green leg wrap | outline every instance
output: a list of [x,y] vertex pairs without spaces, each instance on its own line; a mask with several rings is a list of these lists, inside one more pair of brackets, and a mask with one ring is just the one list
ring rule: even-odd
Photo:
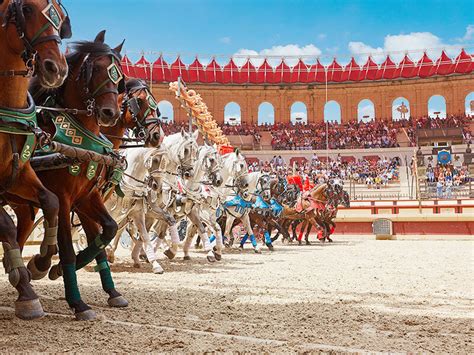
[[105,292],[113,290],[115,287],[112,277],[109,265],[106,259],[106,257],[103,257],[99,260],[97,257],[97,265],[94,269],[94,270],[99,272],[103,289]]
[[76,258],[76,271],[82,268],[88,264],[95,259],[98,254],[108,245],[110,241],[104,239],[99,234],[95,239],[87,248],[79,252]]
[[77,283],[76,272],[76,268],[74,264],[66,264],[62,265],[63,277],[65,288],[65,293],[66,299],[69,305],[72,306],[72,304],[76,303],[82,299],[80,295]]

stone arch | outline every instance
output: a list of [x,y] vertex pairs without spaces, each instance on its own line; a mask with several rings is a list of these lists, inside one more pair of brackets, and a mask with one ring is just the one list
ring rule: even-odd
[[357,109],[357,112],[358,122],[367,122],[374,121],[375,119],[375,106],[373,102],[368,99],[364,99],[359,102]]
[[225,105],[224,110],[224,124],[233,125],[241,125],[242,120],[241,119],[241,108],[239,104],[235,102],[230,102]]
[[290,111],[290,120],[291,124],[295,125],[296,124],[305,124],[305,126],[308,122],[307,113],[307,108],[306,106],[303,102],[299,101],[295,101],[291,106]]
[[271,103],[267,102],[263,102],[259,105],[258,110],[258,125],[271,125],[275,124],[275,111],[274,107]]
[[444,96],[440,95],[434,95],[429,98],[427,105],[428,112],[428,116],[431,118],[437,118],[446,119],[446,100]]
[[473,117],[474,115],[474,91],[472,92],[470,92],[467,96],[466,94],[465,103],[465,115]]
[[162,121],[166,123],[170,123],[174,122],[174,110],[173,106],[170,102],[166,100],[163,100],[158,103],[158,107],[161,114],[160,119]]
[[411,111],[410,106],[410,102],[404,97],[398,97],[392,101],[392,120],[394,121],[398,121],[404,119],[408,120],[410,117]]
[[341,123],[341,108],[340,104],[336,101],[334,100],[329,100],[324,106],[324,122],[326,122],[335,123],[333,122]]

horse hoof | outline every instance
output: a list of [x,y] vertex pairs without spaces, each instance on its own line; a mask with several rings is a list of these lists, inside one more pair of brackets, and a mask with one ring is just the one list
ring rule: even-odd
[[167,249],[164,253],[166,257],[170,260],[174,259],[175,255],[170,249]]
[[137,269],[141,268],[141,267],[140,263],[136,263],[136,261],[133,265],[134,268],[139,268]]
[[221,261],[222,259],[222,255],[217,253],[218,252],[214,252],[214,256],[217,261]]
[[261,254],[262,253],[260,249],[254,249],[254,252],[257,254]]
[[28,269],[31,273],[31,278],[34,280],[39,280],[43,278],[47,275],[49,270],[42,271],[37,268],[35,260],[40,256],[37,254],[28,262],[27,267]]
[[19,318],[25,320],[29,320],[41,318],[45,316],[45,313],[40,302],[38,298],[34,299],[25,301],[15,301],[15,315]]
[[306,245],[310,245],[312,244],[308,241],[306,241]]
[[58,264],[52,266],[49,272],[49,274],[48,276],[50,280],[56,280],[60,277],[62,276],[62,269],[60,265]]
[[75,316],[76,320],[81,321],[91,321],[96,319],[97,317],[97,316],[96,312],[91,309],[81,312],[75,313]]
[[123,296],[116,296],[118,297],[110,298],[109,298],[107,302],[110,307],[119,308],[127,307],[129,303],[128,302]]
[[212,263],[216,262],[216,258],[214,256],[210,255],[208,255],[207,258],[208,261]]
[[332,239],[328,237],[328,242],[332,243],[334,241]]
[[157,270],[153,269],[153,273],[156,274],[160,275],[163,274],[164,274],[164,270]]
[[274,249],[273,245],[269,244],[268,243],[267,247],[270,251],[274,251]]
[[190,261],[191,259],[191,257],[189,256],[184,256],[183,259],[185,261]]
[[115,259],[115,256],[114,251],[109,248],[106,248],[106,253],[108,262],[110,263],[114,263]]

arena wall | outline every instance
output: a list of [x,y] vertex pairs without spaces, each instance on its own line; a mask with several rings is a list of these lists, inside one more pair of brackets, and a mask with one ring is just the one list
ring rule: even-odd
[[[362,82],[334,83],[327,84],[327,101],[334,100],[339,103],[341,110],[341,119],[343,123],[357,118],[358,105],[362,99],[370,99],[374,105],[376,119],[391,118],[393,101],[401,96],[409,101],[411,116],[418,117],[428,114],[428,99],[434,95],[441,95],[446,99],[446,114],[463,114],[465,110],[465,100],[467,95],[474,90],[474,73],[448,76],[438,76],[427,78],[387,80]],[[241,123],[253,124],[258,122],[258,106],[263,102],[272,103],[274,110],[275,123],[290,123],[291,107],[294,102],[302,102],[306,105],[308,122],[313,123],[322,122],[324,118],[324,108],[326,101],[326,84],[302,85],[247,85],[205,84],[193,83],[192,87],[200,94],[218,123],[223,124],[225,106],[230,102],[236,102],[241,108]],[[167,100],[173,105],[175,123],[187,121],[185,111],[179,108],[179,103],[175,99],[173,93],[168,90],[168,84],[153,84],[153,93],[158,101]]]

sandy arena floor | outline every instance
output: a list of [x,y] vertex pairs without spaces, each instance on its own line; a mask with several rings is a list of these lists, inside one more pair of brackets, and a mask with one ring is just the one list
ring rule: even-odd
[[112,265],[117,288],[131,301],[128,309],[109,309],[100,285],[99,277],[89,269],[78,274],[82,296],[99,313],[99,320],[92,322],[75,322],[63,298],[62,282],[45,280],[33,282],[48,315],[40,320],[27,322],[14,318],[13,303],[17,294],[3,275],[0,282],[0,352],[50,351],[55,352],[90,352],[207,351],[360,351],[404,351],[473,353],[474,317],[474,240],[443,240],[377,241],[358,237],[337,237],[334,244],[305,246],[277,245],[274,253],[264,250],[263,255],[255,255],[249,247],[243,254],[233,249],[221,263],[209,264],[199,250],[191,262],[163,260],[164,275],[152,275],[150,265],[146,264],[140,269],[135,269],[125,256]]

